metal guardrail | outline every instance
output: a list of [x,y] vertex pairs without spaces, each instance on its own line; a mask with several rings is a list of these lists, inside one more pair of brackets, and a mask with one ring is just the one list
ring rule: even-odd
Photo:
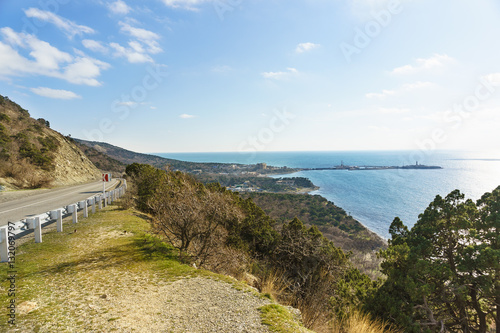
[[14,253],[15,249],[15,239],[28,234],[34,231],[35,243],[42,243],[42,228],[47,225],[55,221],[57,225],[57,231],[62,233],[63,229],[62,219],[71,215],[73,224],[78,222],[78,212],[83,212],[83,218],[88,217],[90,207],[91,212],[95,213],[97,208],[101,209],[124,195],[127,187],[126,181],[122,180],[123,184],[120,186],[103,194],[94,195],[86,199],[48,212],[33,216],[28,217],[19,221],[13,222],[8,222],[8,225],[0,227],[0,256],[1,262],[9,262],[9,253]]

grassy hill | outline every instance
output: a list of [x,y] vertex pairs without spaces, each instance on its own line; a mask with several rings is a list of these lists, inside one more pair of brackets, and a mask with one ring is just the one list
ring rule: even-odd
[[32,188],[47,187],[53,185],[67,185],[89,181],[97,178],[100,172],[77,146],[67,138],[50,128],[50,123],[44,119],[32,119],[28,111],[6,97],[0,95],[0,184],[12,188]]

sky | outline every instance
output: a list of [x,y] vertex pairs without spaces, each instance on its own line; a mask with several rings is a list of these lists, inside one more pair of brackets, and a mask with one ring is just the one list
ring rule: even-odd
[[0,0],[0,93],[29,110],[32,117],[48,119],[52,128],[65,135],[93,141],[102,141],[138,152],[219,152],[349,150],[419,150],[450,149],[499,152],[500,146],[500,3],[494,0],[132,0]]

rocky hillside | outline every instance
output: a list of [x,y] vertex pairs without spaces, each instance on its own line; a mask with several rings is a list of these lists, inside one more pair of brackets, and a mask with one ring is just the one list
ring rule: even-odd
[[71,140],[51,129],[49,122],[44,119],[31,119],[29,112],[8,98],[0,95],[0,185],[15,189],[26,188],[37,188],[62,185],[67,185],[90,181],[100,176],[100,171]]

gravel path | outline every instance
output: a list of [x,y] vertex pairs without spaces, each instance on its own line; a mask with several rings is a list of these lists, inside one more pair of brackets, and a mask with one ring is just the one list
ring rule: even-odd
[[259,298],[249,292],[244,292],[234,289],[230,284],[202,278],[194,278],[180,280],[173,283],[168,289],[166,312],[166,317],[172,332],[204,332],[208,333],[215,332],[246,332],[250,333],[269,332],[267,328],[261,324],[260,312],[256,309],[271,302],[267,300]]

